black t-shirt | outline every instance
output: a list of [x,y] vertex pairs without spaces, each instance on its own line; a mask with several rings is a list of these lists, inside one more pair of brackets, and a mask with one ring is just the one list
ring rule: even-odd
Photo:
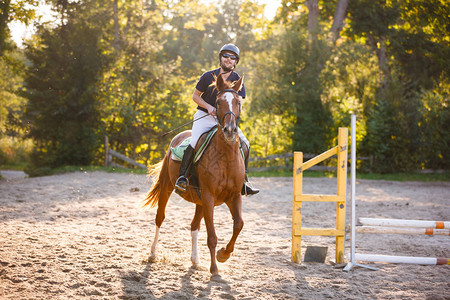
[[[220,69],[209,71],[203,74],[197,84],[196,87],[197,90],[204,93],[201,96],[207,103],[215,107],[216,105],[217,89],[213,86],[209,86],[214,82],[216,77],[219,75]],[[236,81],[240,79],[240,76],[236,72],[232,71],[230,75],[228,76],[227,81]],[[246,94],[245,91],[245,86],[243,85],[241,89],[238,93],[244,99]],[[199,106],[196,108],[205,112],[209,112],[207,110]]]

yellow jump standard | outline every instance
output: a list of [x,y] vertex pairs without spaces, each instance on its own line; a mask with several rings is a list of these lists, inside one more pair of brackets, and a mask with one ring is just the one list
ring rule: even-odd
[[[303,163],[303,152],[294,152],[293,185],[293,199],[292,222],[292,261],[296,263],[301,263],[301,237],[305,235],[322,236],[336,236],[336,252],[335,257],[336,263],[344,263],[345,214],[347,173],[348,133],[348,128],[339,128],[338,139],[338,145],[335,147]],[[337,155],[337,195],[310,195],[302,193],[303,171],[335,155]],[[336,202],[336,228],[308,228],[302,227],[302,202]]]

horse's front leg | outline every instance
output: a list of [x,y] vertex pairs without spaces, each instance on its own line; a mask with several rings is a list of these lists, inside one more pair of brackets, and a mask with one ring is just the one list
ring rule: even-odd
[[200,226],[201,221],[203,217],[203,209],[201,205],[196,205],[195,214],[193,219],[191,223],[191,229],[192,245],[192,249],[191,260],[194,266],[198,265],[199,263],[198,247],[198,237]]
[[216,262],[216,258],[215,251],[217,244],[217,237],[215,232],[214,221],[214,199],[212,195],[206,192],[202,196],[203,210],[204,218],[207,231],[207,242],[211,257],[211,261],[210,270],[213,276],[218,274],[218,268]]
[[242,199],[240,194],[231,201],[226,202],[227,206],[228,206],[230,211],[233,218],[233,233],[232,237],[226,247],[227,248],[221,248],[217,253],[217,260],[222,263],[228,260],[231,254],[234,250],[234,246],[238,236],[243,227],[244,223],[242,216]]

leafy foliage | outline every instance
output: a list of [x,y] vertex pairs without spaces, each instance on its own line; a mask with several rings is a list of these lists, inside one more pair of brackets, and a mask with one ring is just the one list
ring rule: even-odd
[[[25,50],[26,60],[10,39],[5,25],[12,20],[32,21],[34,10],[26,8],[27,1],[4,1],[1,6],[0,35],[0,122],[2,135],[19,137],[27,135],[36,143],[31,162],[40,173],[48,173],[56,166],[98,164],[103,161],[103,141],[106,134],[109,138],[111,147],[142,163],[149,164],[159,161],[167,149],[170,137],[161,138],[162,134],[190,121],[196,107],[191,98],[196,82],[202,73],[218,66],[218,51],[223,44],[233,42],[241,48],[241,58],[237,70],[245,79],[247,97],[244,101],[241,127],[251,143],[253,156],[266,156],[294,151],[318,153],[335,145],[337,127],[349,127],[350,113],[358,114],[358,154],[372,158],[361,165],[361,170],[387,173],[429,168],[449,168],[449,78],[450,63],[448,0],[349,1],[346,25],[337,41],[330,41],[329,35],[338,2],[321,0],[293,1],[283,0],[274,20],[270,21],[263,16],[263,7],[252,0],[229,1],[212,4],[190,0],[154,0],[150,1],[124,0],[84,0],[80,1],[54,0],[53,5],[59,17],[53,24],[41,24]],[[313,3],[318,3],[318,14],[314,16],[309,10]],[[316,21],[315,29],[307,28],[310,21]]]
[[46,166],[55,167],[66,164],[85,165],[93,162],[98,139],[96,130],[100,123],[98,104],[96,96],[96,82],[103,65],[103,57],[98,47],[99,37],[99,31],[83,21],[71,16],[72,12],[76,16],[76,7],[71,11],[66,11],[69,17],[65,20],[56,29],[50,29],[44,26],[40,26],[36,41],[28,45],[26,53],[31,63],[25,76],[25,90],[23,94],[28,100],[24,117],[29,129],[29,136],[35,140],[36,148],[32,156],[32,164],[38,167]]
[[[365,42],[377,55],[380,73],[380,80],[373,99],[364,108],[363,114],[367,124],[367,133],[363,141],[361,149],[362,153],[373,156],[372,164],[367,168],[373,171],[386,172],[411,171],[419,166],[423,168],[430,167],[436,168],[438,164],[429,164],[425,158],[431,153],[423,153],[427,147],[418,146],[434,135],[428,132],[426,123],[431,122],[432,118],[425,120],[423,106],[427,104],[421,98],[422,90],[433,89],[437,81],[447,80],[448,76],[449,52],[448,38],[444,38],[442,20],[448,20],[448,4],[441,1],[364,1],[351,2],[349,10],[351,25],[346,33],[353,38]],[[442,101],[437,104],[438,109],[446,110],[446,104]],[[439,128],[432,128],[441,134]],[[436,143],[432,137],[432,144]]]
[[27,24],[35,18],[35,12],[34,7],[38,4],[38,0],[17,0],[13,1],[9,0],[2,0],[0,3],[0,58],[4,55],[6,51],[10,50],[14,50],[15,46],[9,38],[10,34],[9,30],[8,25],[11,21],[19,21]]
[[420,120],[418,124],[421,132],[421,138],[419,143],[420,147],[420,156],[419,160],[422,164],[422,168],[444,169],[448,170],[450,167],[450,157],[447,152],[450,146],[450,131],[447,129],[450,128],[450,85],[448,81],[443,81],[432,91],[423,91],[417,94],[418,101],[421,103]]

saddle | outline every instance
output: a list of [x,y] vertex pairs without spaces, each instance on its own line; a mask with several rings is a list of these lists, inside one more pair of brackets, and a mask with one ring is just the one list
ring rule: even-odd
[[[198,164],[202,157],[205,151],[210,144],[212,139],[218,130],[217,125],[210,130],[202,134],[198,142],[200,146],[198,148],[195,152],[193,162],[194,166]],[[191,141],[191,135],[185,139],[176,147],[171,147],[171,159],[178,162],[181,162],[186,149],[189,145]],[[198,177],[196,173],[195,168],[191,168],[189,176],[189,180],[190,184],[196,191],[200,199],[201,198],[199,186],[198,181]],[[242,156],[245,162],[245,153],[241,143],[243,143],[239,138],[239,148]],[[178,190],[175,191],[179,194]]]
[[[201,142],[199,149],[195,151],[194,162],[193,160],[194,165],[198,164],[202,156],[209,145],[212,139],[218,130],[217,125],[210,130],[202,134],[199,140],[200,144]],[[171,159],[175,161],[181,162],[184,155],[185,149],[189,146],[191,139],[191,135],[184,140],[177,146],[171,148]],[[239,140],[239,148],[242,156],[245,161],[245,155],[241,140]]]
[[[194,161],[193,160],[194,165],[196,165],[209,145],[213,137],[216,133],[218,129],[216,125],[209,131],[203,134],[202,135],[199,140],[201,144],[200,148],[195,152]],[[189,145],[191,141],[191,136],[189,136],[178,145],[178,146],[171,148],[171,156],[172,160],[176,161],[181,162],[184,155],[184,153],[186,149]],[[206,138],[203,137],[206,135]]]

